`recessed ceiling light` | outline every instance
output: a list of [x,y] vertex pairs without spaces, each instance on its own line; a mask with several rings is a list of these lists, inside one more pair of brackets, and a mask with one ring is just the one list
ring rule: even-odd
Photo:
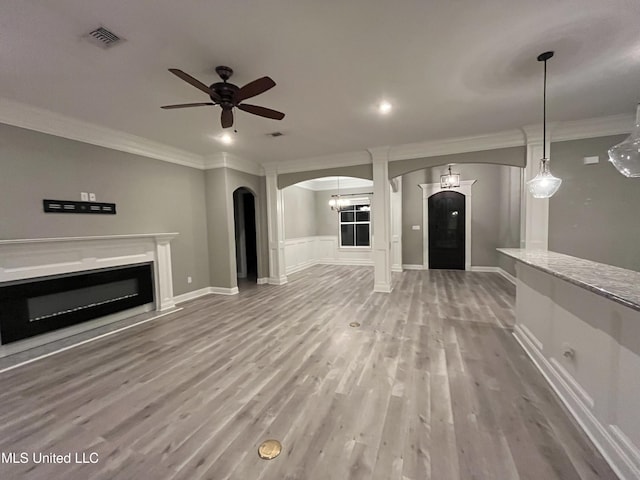
[[220,137],[220,141],[223,143],[227,145],[229,145],[233,143],[233,137],[228,133],[223,133]]
[[379,113],[383,114],[387,114],[391,111],[392,107],[392,106],[389,102],[385,101],[383,101],[379,104],[378,109]]

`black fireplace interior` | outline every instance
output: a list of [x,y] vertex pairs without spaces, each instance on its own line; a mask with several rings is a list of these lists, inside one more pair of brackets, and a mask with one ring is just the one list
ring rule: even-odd
[[135,307],[154,302],[152,263],[131,266],[85,271],[61,275],[24,280],[0,286],[0,343],[5,344]]

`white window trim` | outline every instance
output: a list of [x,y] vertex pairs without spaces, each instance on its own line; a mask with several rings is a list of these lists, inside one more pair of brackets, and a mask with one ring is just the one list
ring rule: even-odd
[[[360,222],[355,221],[355,214],[354,217],[354,222],[344,222],[346,224],[369,224],[369,246],[360,246],[356,245],[352,246],[342,246],[342,232],[341,226],[343,222],[341,221],[341,212],[338,213],[338,250],[346,250],[350,251],[355,250],[372,250],[372,231],[371,211],[369,211],[370,215],[369,217],[369,221],[365,222],[360,221]],[[355,203],[349,206],[366,205],[370,205],[369,198],[358,198],[356,199],[352,199],[352,201],[358,201],[358,203]],[[355,235],[355,229],[353,234]]]

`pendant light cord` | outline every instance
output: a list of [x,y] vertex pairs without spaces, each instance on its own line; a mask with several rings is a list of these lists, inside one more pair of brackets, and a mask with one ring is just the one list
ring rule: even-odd
[[544,63],[544,73],[543,96],[543,162],[547,163],[546,162],[546,87],[547,79],[546,81],[547,75],[547,61],[545,58]]

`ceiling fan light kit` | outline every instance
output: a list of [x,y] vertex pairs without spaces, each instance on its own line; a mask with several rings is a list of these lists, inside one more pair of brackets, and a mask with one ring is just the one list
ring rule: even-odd
[[558,190],[562,182],[560,178],[553,176],[549,169],[549,160],[546,155],[546,64],[547,60],[553,57],[554,53],[552,50],[541,54],[537,58],[538,61],[544,62],[544,76],[543,99],[543,157],[540,161],[540,171],[534,178],[527,182],[528,189],[534,198],[544,199],[553,196]]
[[231,67],[219,66],[215,70],[223,81],[214,83],[208,86],[181,70],[172,67],[169,71],[191,85],[208,94],[211,102],[203,102],[162,106],[163,109],[174,109],[205,106],[213,106],[217,105],[222,108],[221,117],[221,124],[223,128],[229,128],[233,126],[234,120],[233,108],[237,108],[251,114],[277,120],[282,120],[286,114],[281,112],[260,106],[242,103],[245,100],[261,94],[277,85],[270,77],[265,76],[239,87],[227,81],[233,74]]

